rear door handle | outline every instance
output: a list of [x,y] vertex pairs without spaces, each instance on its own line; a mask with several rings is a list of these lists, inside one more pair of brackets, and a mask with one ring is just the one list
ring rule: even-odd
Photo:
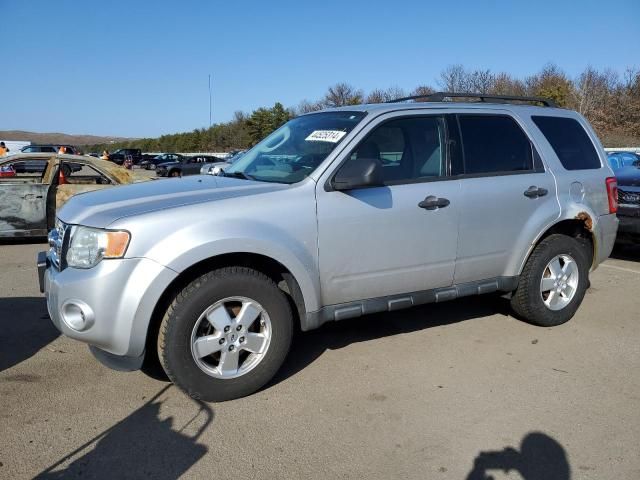
[[417,205],[421,208],[428,210],[435,210],[439,208],[443,208],[449,205],[450,201],[445,198],[439,198],[433,195],[429,195],[422,201]]
[[524,193],[525,196],[529,198],[535,198],[544,196],[548,194],[548,190],[543,188],[540,188],[536,186],[530,186]]
[[23,197],[23,199],[27,200],[36,199],[41,199],[44,197],[41,195],[29,194],[25,194]]

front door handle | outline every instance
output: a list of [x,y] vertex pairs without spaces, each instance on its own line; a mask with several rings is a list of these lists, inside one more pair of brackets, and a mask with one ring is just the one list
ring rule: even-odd
[[439,208],[443,208],[449,205],[450,201],[445,198],[439,198],[433,195],[429,195],[422,201],[417,205],[421,208],[428,210],[435,210]]
[[543,188],[540,188],[536,186],[530,186],[523,194],[529,198],[535,198],[544,196],[548,194],[548,190]]

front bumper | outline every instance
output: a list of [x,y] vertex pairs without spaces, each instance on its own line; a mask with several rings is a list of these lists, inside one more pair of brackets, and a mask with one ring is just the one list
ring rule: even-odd
[[[38,274],[42,275],[41,286],[46,298],[48,311],[53,324],[65,335],[90,345],[95,356],[109,367],[123,370],[139,364],[144,354],[147,330],[153,311],[166,287],[176,278],[177,273],[151,260],[143,258],[104,260],[91,269],[67,268],[59,272],[41,252],[38,256]],[[74,315],[86,322],[80,329],[73,320]],[[99,356],[101,350],[105,355]]]
[[619,221],[618,233],[622,234],[631,235],[640,235],[640,205],[619,205],[617,216]]

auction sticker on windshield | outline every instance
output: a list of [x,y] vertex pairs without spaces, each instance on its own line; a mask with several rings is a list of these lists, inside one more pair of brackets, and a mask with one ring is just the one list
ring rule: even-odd
[[347,133],[343,131],[329,130],[315,130],[304,140],[309,141],[318,141],[336,143]]

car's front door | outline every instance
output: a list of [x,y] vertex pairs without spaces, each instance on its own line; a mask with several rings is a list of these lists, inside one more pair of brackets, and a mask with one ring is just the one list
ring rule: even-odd
[[455,125],[459,126],[462,148],[454,153],[453,170],[460,175],[463,194],[460,210],[460,223],[458,249],[454,282],[457,284],[498,277],[516,275],[523,252],[527,251],[536,235],[559,215],[560,211],[556,195],[555,180],[550,172],[546,171],[534,145],[514,118],[507,114],[474,114],[459,114],[450,131],[456,129]]
[[461,196],[460,183],[448,176],[447,134],[444,117],[436,115],[416,115],[400,117],[392,114],[378,121],[354,140],[356,146],[347,153],[344,163],[360,158],[371,158],[382,162],[384,186],[354,189],[349,191],[331,191],[330,182],[340,167],[332,171],[317,185],[317,203],[320,280],[323,304],[328,305],[449,286],[453,280],[458,232],[459,201]]
[[200,172],[201,162],[201,157],[191,157],[184,160],[181,166],[183,175],[189,175],[196,174]]
[[[5,173],[9,171],[15,172],[12,176],[0,177],[0,236],[46,235],[47,228],[46,207],[47,192],[50,186],[42,181],[43,173],[46,168],[47,160],[37,160],[29,158],[29,168],[26,168],[26,161],[17,160],[13,162],[4,163]],[[40,162],[42,169],[33,168]]]

